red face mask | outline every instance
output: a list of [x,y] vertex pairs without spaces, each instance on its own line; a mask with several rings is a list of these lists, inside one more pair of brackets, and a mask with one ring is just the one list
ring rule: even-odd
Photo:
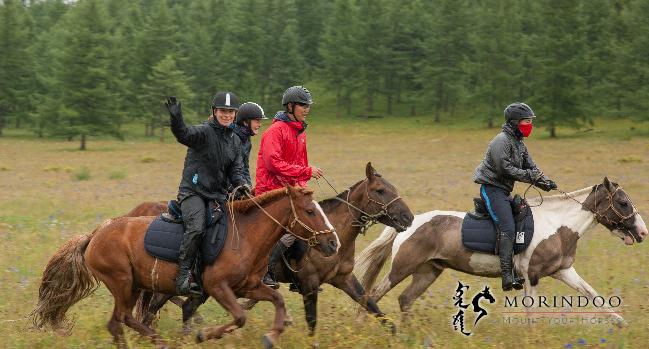
[[531,134],[533,127],[534,126],[530,123],[531,124],[519,124],[518,127],[523,136],[523,137],[527,137]]

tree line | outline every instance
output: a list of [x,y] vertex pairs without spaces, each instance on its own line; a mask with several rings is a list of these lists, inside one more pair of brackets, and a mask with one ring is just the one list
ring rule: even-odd
[[428,115],[436,121],[442,121],[442,116],[473,115],[489,126],[495,126],[505,105],[517,100],[529,102],[553,137],[557,126],[579,127],[591,123],[594,117],[649,119],[649,0],[191,0],[74,0],[0,0],[0,136],[4,127],[30,128],[39,136],[79,137],[84,148],[86,137],[104,134],[120,137],[123,123],[142,122],[149,136],[162,129],[166,118],[162,101],[167,94],[180,96],[189,115],[208,115],[211,96],[218,90],[228,89],[237,92],[243,99],[257,101],[269,110],[277,109],[283,89],[294,84],[317,84],[334,98],[336,117],[350,117],[353,106],[362,106],[362,115],[394,115],[397,109],[410,115]]

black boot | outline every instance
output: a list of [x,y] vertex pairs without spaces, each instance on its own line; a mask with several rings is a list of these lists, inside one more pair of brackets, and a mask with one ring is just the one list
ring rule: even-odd
[[178,265],[179,263],[179,270],[176,279],[176,293],[180,295],[186,295],[192,292],[192,293],[201,294],[201,288],[196,282],[190,282],[191,271],[200,242],[200,234],[187,234],[187,231],[184,236],[181,244]]
[[515,275],[513,265],[513,242],[505,233],[500,235],[499,249],[499,253],[502,277],[502,287],[504,291],[509,291],[513,288],[519,290],[523,287],[518,278],[515,278]]
[[274,289],[278,289],[280,285],[275,280],[274,267],[281,259],[282,254],[288,249],[283,243],[279,242],[276,247],[272,249],[269,259],[268,269],[267,273],[263,276],[262,282],[267,285]]

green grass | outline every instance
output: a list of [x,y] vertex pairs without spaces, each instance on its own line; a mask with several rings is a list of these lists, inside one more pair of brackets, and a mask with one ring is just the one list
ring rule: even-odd
[[91,177],[90,171],[86,166],[82,167],[74,173],[74,178],[79,181],[85,181],[90,179]]
[[[89,139],[88,148],[106,151],[69,151],[78,145],[62,139],[37,139],[23,131],[9,130],[0,139],[0,167],[9,168],[0,172],[0,247],[0,348],[112,348],[111,338],[105,327],[113,307],[111,296],[105,287],[73,307],[70,314],[76,318],[76,326],[68,338],[49,332],[32,332],[25,317],[35,306],[41,272],[50,257],[65,240],[75,235],[89,232],[106,219],[124,214],[142,201],[168,200],[175,197],[186,150],[169,136],[165,143],[142,136],[143,126],[126,124],[127,136],[124,142],[107,138]],[[587,341],[585,347],[645,347],[649,340],[645,315],[649,279],[644,271],[649,259],[644,244],[628,247],[600,226],[580,239],[575,268],[602,295],[621,295],[628,328],[619,329],[603,326],[503,325],[499,315],[504,309],[501,303],[489,305],[489,315],[481,321],[473,336],[466,338],[451,330],[450,318],[456,310],[449,304],[458,279],[475,287],[488,284],[498,300],[504,299],[497,279],[485,279],[447,270],[414,305],[411,321],[401,321],[397,297],[409,283],[407,279],[380,301],[379,307],[397,322],[398,334],[393,336],[373,319],[359,325],[354,321],[356,306],[343,292],[326,285],[319,298],[317,335],[308,338],[301,297],[282,288],[288,310],[293,316],[295,325],[286,329],[281,341],[282,348],[306,348],[317,342],[320,347],[359,348],[422,348],[425,342],[441,348],[525,347],[562,348],[569,343],[578,348],[580,337]],[[336,119],[323,101],[314,107],[308,131],[309,160],[314,165],[322,167],[339,191],[363,178],[365,162],[371,161],[377,170],[395,185],[415,213],[436,209],[468,210],[478,189],[472,182],[473,170],[483,156],[486,145],[498,129],[486,129],[470,118],[445,119],[441,126],[426,116],[371,119],[348,117]],[[560,128],[558,139],[550,139],[538,129],[527,142],[536,163],[565,190],[574,190],[597,183],[606,175],[623,185],[642,214],[649,222],[649,189],[647,161],[649,157],[649,138],[646,131],[630,130],[632,121],[596,120],[593,131],[585,132]],[[164,307],[157,331],[173,346],[191,348],[222,346],[228,348],[259,348],[262,334],[270,329],[273,309],[269,303],[263,303],[250,312],[245,327],[219,340],[197,345],[191,336],[184,339],[180,334],[180,310],[174,306]],[[210,325],[222,324],[231,318],[211,299],[200,310]],[[578,294],[556,280],[545,278],[539,285],[540,294]],[[376,226],[357,240],[357,252],[380,234],[382,227]],[[131,347],[153,347],[129,329],[125,328]],[[331,197],[332,191],[312,185],[318,198]],[[251,170],[255,168],[259,137],[253,143]],[[77,180],[75,173],[85,167],[91,180]]]

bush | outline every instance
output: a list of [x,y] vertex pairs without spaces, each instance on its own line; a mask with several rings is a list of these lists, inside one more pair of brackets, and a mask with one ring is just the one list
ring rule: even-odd
[[88,168],[84,166],[76,172],[74,174],[74,178],[79,181],[88,180],[90,179],[90,172]]
[[123,170],[115,170],[109,173],[109,179],[114,180],[120,180],[126,178],[127,175],[125,171]]

